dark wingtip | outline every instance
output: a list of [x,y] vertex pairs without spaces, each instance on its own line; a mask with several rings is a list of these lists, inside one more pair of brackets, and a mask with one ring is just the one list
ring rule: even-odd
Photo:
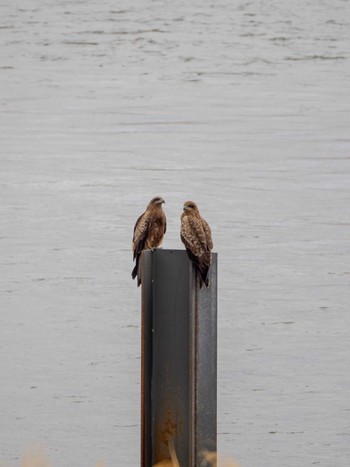
[[203,284],[208,288],[210,286],[209,273],[209,269],[210,271],[209,267],[204,273],[200,272],[200,288],[202,288]]
[[138,288],[141,284],[141,280],[139,268],[139,263],[138,258],[137,258],[135,267],[133,269],[131,275],[133,280],[134,279],[137,277],[137,286]]

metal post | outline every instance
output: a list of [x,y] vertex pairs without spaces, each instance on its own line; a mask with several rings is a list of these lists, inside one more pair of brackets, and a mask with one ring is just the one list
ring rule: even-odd
[[217,254],[213,253],[213,262],[210,275],[210,287],[199,289],[193,266],[184,250],[157,250],[144,251],[142,255],[142,336],[141,467],[150,467],[159,462],[170,458],[169,445],[173,445],[181,467],[199,467],[201,463],[201,455],[203,451],[216,451],[217,351]]

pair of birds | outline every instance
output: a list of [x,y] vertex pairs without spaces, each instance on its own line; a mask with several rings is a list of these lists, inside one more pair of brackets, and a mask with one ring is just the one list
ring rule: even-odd
[[[181,216],[181,229],[180,233],[181,239],[185,246],[189,257],[193,263],[198,274],[200,287],[204,286],[209,287],[209,269],[211,264],[212,256],[211,251],[213,247],[211,232],[209,225],[200,215],[197,205],[192,201],[185,201],[183,208],[183,212]],[[158,248],[161,244],[166,230],[166,217],[162,208],[162,204],[165,203],[163,197],[157,196],[150,201],[145,212],[137,219],[134,229],[133,242],[132,240],[133,258],[136,262],[135,266],[132,272],[132,279],[137,278],[137,285],[141,285],[141,278],[139,268],[139,262],[142,250]]]

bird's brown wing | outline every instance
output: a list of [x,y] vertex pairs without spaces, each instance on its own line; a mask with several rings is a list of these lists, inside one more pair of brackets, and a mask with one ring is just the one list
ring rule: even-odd
[[148,211],[145,211],[137,220],[135,224],[132,244],[133,254],[133,260],[141,253],[144,248],[145,243],[147,238],[151,221],[150,215]]
[[186,215],[182,218],[181,227],[181,238],[187,249],[191,251],[194,256],[199,257],[205,253],[206,249],[206,236],[201,221],[198,217]]
[[202,223],[206,238],[206,241],[207,247],[210,250],[214,249],[213,248],[213,244],[211,230],[209,225],[202,217]]
[[[204,226],[203,219],[197,216],[190,216],[183,216],[181,224],[181,231],[180,235],[182,240],[185,245],[189,258],[193,262],[199,273],[199,278],[200,288],[204,283],[208,288],[209,284],[209,279],[208,275],[211,262],[211,252],[209,246],[212,245],[209,225]],[[209,245],[208,244],[207,235],[209,235]]]

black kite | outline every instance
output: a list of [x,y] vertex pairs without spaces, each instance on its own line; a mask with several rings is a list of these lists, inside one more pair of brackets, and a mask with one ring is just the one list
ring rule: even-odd
[[209,288],[209,271],[212,259],[211,251],[213,247],[211,232],[211,230],[208,224],[200,215],[197,205],[192,201],[185,201],[183,208],[184,211],[181,216],[181,231],[180,233],[181,239],[185,246],[189,257],[193,263],[198,273],[200,288],[204,284]]
[[141,277],[139,267],[139,261],[142,250],[153,249],[158,247],[162,244],[163,237],[166,231],[166,217],[162,208],[162,204],[165,203],[164,199],[158,195],[150,201],[145,212],[137,219],[134,229],[132,244],[133,254],[133,259],[137,261],[132,272],[132,277],[134,280],[137,275],[137,285],[141,285]]

